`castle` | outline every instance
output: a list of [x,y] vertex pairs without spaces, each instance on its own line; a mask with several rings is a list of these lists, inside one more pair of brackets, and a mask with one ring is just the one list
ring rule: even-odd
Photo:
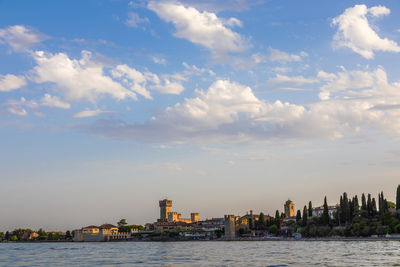
[[181,213],[175,212],[176,211],[171,211],[172,207],[172,200],[165,199],[159,201],[160,213],[160,217],[157,222],[178,222],[191,223],[198,222],[199,220],[199,213],[191,213],[191,217],[189,218],[182,218]]

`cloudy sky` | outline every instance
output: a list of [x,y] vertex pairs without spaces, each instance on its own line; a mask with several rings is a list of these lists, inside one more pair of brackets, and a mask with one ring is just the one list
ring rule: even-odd
[[56,1],[21,1],[1,0],[0,5],[0,230],[24,227],[66,230],[90,224],[113,223],[123,217],[133,224],[156,221],[158,214],[158,200],[167,197],[174,201],[174,208],[186,217],[192,212],[199,212],[202,218],[220,217],[227,213],[242,214],[249,210],[274,214],[276,209],[282,210],[284,201],[291,197],[299,210],[310,200],[319,206],[326,194],[331,205],[335,204],[339,195],[346,190],[349,195],[369,192],[375,195],[383,189],[390,200],[400,179],[400,4],[396,1],[317,1],[248,1],[244,0],[198,1],[124,1],[120,0]]

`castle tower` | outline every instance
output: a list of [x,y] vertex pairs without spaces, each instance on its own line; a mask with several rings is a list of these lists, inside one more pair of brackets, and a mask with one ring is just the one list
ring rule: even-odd
[[294,217],[295,215],[295,209],[294,204],[290,199],[286,201],[284,205],[284,209],[286,217]]
[[226,215],[224,216],[225,220],[225,238],[229,240],[235,238],[236,232],[236,223],[235,216],[233,215]]
[[168,217],[171,212],[172,205],[172,201],[167,199],[164,199],[159,201],[160,213],[160,217],[159,221],[168,221]]
[[200,221],[199,220],[199,213],[191,213],[191,221],[192,223]]

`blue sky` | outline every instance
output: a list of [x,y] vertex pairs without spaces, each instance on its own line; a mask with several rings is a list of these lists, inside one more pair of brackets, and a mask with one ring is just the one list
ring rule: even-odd
[[273,214],[289,196],[300,210],[310,199],[318,206],[326,194],[334,205],[339,194],[377,193],[383,189],[391,200],[399,180],[400,90],[400,4],[396,1],[305,1],[180,1],[0,1],[0,165],[1,169],[0,220],[1,230],[19,227],[70,229],[88,224],[113,223],[123,217],[133,224],[155,221],[158,213],[157,200],[167,196],[174,200],[174,207],[186,216],[191,212],[199,212],[202,218],[218,217],[228,213],[242,214],[251,209]]

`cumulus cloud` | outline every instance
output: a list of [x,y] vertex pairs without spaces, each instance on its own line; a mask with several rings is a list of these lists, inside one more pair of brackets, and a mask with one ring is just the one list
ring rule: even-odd
[[351,49],[362,56],[367,59],[372,59],[374,56],[374,51],[400,52],[400,46],[394,41],[387,38],[381,38],[370,25],[368,20],[368,16],[377,18],[386,15],[390,14],[390,10],[383,6],[376,6],[369,8],[365,5],[355,5],[354,7],[348,8],[340,15],[332,20],[332,25],[338,27],[337,31],[333,39],[333,44],[335,48],[346,47]]
[[85,118],[90,117],[97,116],[101,114],[107,113],[111,113],[111,111],[96,109],[94,110],[86,109],[82,111],[74,114],[73,117],[74,118]]
[[281,51],[277,49],[269,48],[270,53],[269,58],[270,61],[275,62],[285,63],[292,62],[298,62],[302,61],[303,58],[308,56],[308,54],[303,51],[299,54],[290,54],[283,51]]
[[64,109],[68,109],[70,108],[70,104],[66,102],[65,102],[58,97],[57,96],[53,96],[49,94],[45,94],[41,100],[41,105],[44,106],[59,108]]
[[129,12],[128,15],[128,17],[126,21],[126,25],[130,26],[131,27],[135,27],[135,28],[139,26],[140,24],[147,23],[149,22],[148,18],[143,18],[139,16],[140,15],[134,12]]
[[142,123],[130,123],[114,119],[100,120],[89,126],[90,131],[114,137],[153,142],[221,141],[263,141],[277,138],[281,139],[290,138],[322,138],[337,139],[349,134],[356,134],[365,129],[371,129],[385,132],[391,135],[400,136],[400,83],[390,83],[383,68],[379,67],[374,70],[342,70],[336,73],[319,72],[316,78],[321,83],[320,88],[321,94],[328,93],[328,98],[321,97],[321,101],[303,105],[280,101],[271,102],[259,99],[250,87],[227,80],[218,80],[213,83],[205,90],[197,90],[194,96],[167,108],[146,122]]
[[33,109],[36,113],[40,113],[37,110],[39,106],[40,105],[36,102],[32,100],[30,101],[27,100],[23,97],[21,97],[21,98],[17,100],[13,99],[9,99],[6,103],[6,106],[8,106],[8,111],[13,114],[16,115],[21,116],[25,116],[29,114],[25,108],[29,108]]
[[286,83],[300,86],[300,85],[316,83],[318,80],[314,78],[309,78],[299,75],[301,76],[289,76],[278,74],[277,73],[276,77],[269,79],[268,82],[273,83]]
[[176,2],[160,2],[152,1],[148,4],[148,8],[152,10],[163,20],[173,23],[176,29],[175,35],[176,37],[186,39],[193,43],[200,45],[210,50],[214,58],[219,58],[224,57],[227,53],[244,51],[247,47],[246,41],[242,36],[231,29],[232,27],[241,25],[240,21],[234,18],[224,19],[219,18],[215,13],[204,11],[201,12],[193,7],[188,7]]
[[0,75],[0,92],[6,92],[21,88],[22,87],[26,85],[26,81],[24,77],[20,76],[12,75],[13,74],[9,74],[5,75]]
[[69,100],[74,101],[85,99],[94,103],[100,96],[109,95],[118,100],[129,98],[137,100],[137,96],[134,92],[127,89],[119,83],[115,81],[110,77],[104,74],[104,65],[91,59],[91,53],[87,51],[82,51],[82,55],[81,59],[70,59],[67,54],[63,53],[54,54],[37,51],[32,55],[37,64],[33,69],[31,73],[31,79],[37,83],[51,83],[55,84],[55,88]]
[[16,52],[21,52],[26,50],[30,47],[47,39],[48,37],[41,33],[30,27],[25,26],[21,25],[15,25],[4,28],[0,29],[0,44],[7,44]]

